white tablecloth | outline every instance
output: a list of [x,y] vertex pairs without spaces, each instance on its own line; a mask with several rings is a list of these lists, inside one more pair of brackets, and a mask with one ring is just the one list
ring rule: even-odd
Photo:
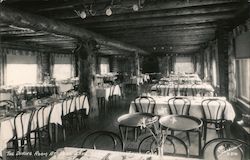
[[50,87],[50,90],[55,92],[58,87],[59,86],[57,86],[53,84],[23,84],[25,85],[20,85],[17,90],[18,95],[19,94],[23,93],[26,88],[27,93],[31,93],[33,89],[35,92],[36,90],[36,88],[42,89],[44,86],[45,88],[44,92],[51,92],[48,90]]
[[121,90],[119,85],[113,85],[115,86],[105,87],[100,87],[96,88],[96,92],[97,98],[106,97],[104,98],[108,101],[110,96],[117,95],[117,96],[121,96]]
[[[173,96],[176,88],[177,91],[179,95],[181,91],[182,90],[186,90],[186,91],[189,97],[190,96],[193,94],[192,91],[193,90],[200,92],[208,92],[212,97],[214,94],[214,88],[209,84],[204,83],[202,84],[194,84],[196,85],[190,84],[167,84],[169,85],[161,84],[162,85],[158,84],[154,85],[151,87],[151,90],[155,90],[160,89],[161,91],[161,96]],[[166,95],[166,94],[165,90],[169,90],[169,95]]]
[[[160,160],[158,159],[165,160],[184,160],[188,159],[183,157],[173,156],[168,156],[166,155],[161,157],[161,158],[157,155],[148,154],[136,153],[122,152],[105,150],[93,149],[78,148],[68,147],[64,147],[66,148],[59,149],[55,155],[49,159],[52,160],[70,160],[74,159],[82,153],[83,157],[80,158],[83,160],[106,160],[104,159],[113,160],[148,160],[146,159],[155,160]],[[190,160],[198,160],[200,159],[194,158],[188,158]]]
[[[13,130],[14,128],[14,118],[7,118],[0,121],[0,156],[2,156],[2,151],[7,147],[7,143],[14,135],[13,136],[14,132]],[[62,124],[61,115],[62,117],[62,102],[55,104],[53,109],[51,115],[50,123],[61,124]],[[72,107],[71,108],[71,112],[73,112],[75,108],[77,109],[75,110],[79,110],[81,105],[83,105],[78,102],[82,102],[85,96],[83,95],[77,98],[80,98],[80,101],[75,97],[74,96],[74,100],[72,101],[77,103],[72,103],[77,107]],[[37,116],[38,116],[40,120],[42,117],[42,112],[39,112],[39,114],[35,114],[33,119],[32,120],[32,127],[30,128],[36,128],[37,124]],[[27,132],[29,117],[31,113],[25,113],[23,119],[24,128],[27,128],[25,129]],[[89,112],[89,106],[88,99],[86,96],[83,107],[84,108],[86,109],[86,114],[90,113]],[[44,110],[44,117],[49,116],[49,111],[50,113],[51,105]],[[64,101],[64,103],[68,103],[71,101],[67,100],[69,101]],[[42,124],[39,124],[39,127],[42,127]],[[75,101],[74,101],[75,99],[77,100]],[[20,128],[19,129],[21,132]]]
[[[189,111],[189,115],[199,118],[203,118],[202,110],[202,106],[201,105],[202,101],[212,97],[202,97],[204,98],[198,97],[187,97],[190,99],[191,103],[190,109]],[[173,97],[159,96],[155,96],[153,97],[156,103],[154,111],[154,114],[159,115],[163,115],[170,114],[168,108],[168,99],[172,98]],[[235,117],[235,112],[232,105],[227,101],[226,102],[226,108],[224,113],[224,117],[226,120],[230,120],[233,121]],[[129,112],[130,113],[134,113],[136,112],[136,108],[134,102],[132,101],[130,105]],[[226,99],[223,97],[217,97],[215,98],[220,98],[224,100]],[[144,101],[140,102],[143,103],[143,102]],[[152,108],[152,105],[151,106]]]

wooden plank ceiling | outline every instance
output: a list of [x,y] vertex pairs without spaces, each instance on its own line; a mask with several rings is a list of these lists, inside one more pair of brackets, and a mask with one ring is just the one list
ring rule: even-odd
[[[206,45],[206,43],[215,38],[216,31],[220,28],[229,28],[233,27],[249,16],[247,13],[248,9],[248,4],[247,0],[0,0],[2,5],[6,7],[49,18],[92,31],[110,38],[130,44],[141,48],[149,52],[170,53],[194,53]],[[76,46],[77,39],[68,36],[55,34],[40,30],[34,30],[25,28],[21,28],[10,23],[0,23],[0,33],[2,44],[27,44],[41,47],[45,46],[51,49],[55,48],[59,50],[67,52],[73,50]],[[124,54],[124,51],[115,49],[105,46],[101,46],[102,53],[111,54],[119,53]],[[105,12],[108,7],[111,7],[112,15],[107,16]],[[79,14],[84,10],[86,14],[86,18],[81,18]],[[138,11],[133,10],[133,6],[136,7],[135,3],[139,7]]]

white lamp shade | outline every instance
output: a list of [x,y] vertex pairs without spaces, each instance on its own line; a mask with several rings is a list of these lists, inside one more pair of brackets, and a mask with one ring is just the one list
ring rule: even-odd
[[112,11],[110,7],[106,9],[106,14],[107,16],[111,16],[112,15]]
[[134,11],[138,11],[139,10],[139,6],[136,4],[135,3],[132,7]]
[[85,11],[81,11],[79,15],[82,19],[85,19],[87,16]]

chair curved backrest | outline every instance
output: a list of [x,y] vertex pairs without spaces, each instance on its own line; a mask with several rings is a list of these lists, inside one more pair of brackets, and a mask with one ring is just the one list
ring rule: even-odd
[[192,95],[194,96],[198,96],[202,97],[206,96],[207,97],[212,97],[213,95],[208,89],[199,87],[201,85],[199,84],[193,84],[191,87],[192,91]]
[[15,139],[22,138],[29,134],[31,130],[31,125],[33,117],[35,112],[33,110],[31,113],[27,113],[23,111],[21,112],[19,112],[14,118],[14,129],[13,127],[14,132],[14,136],[13,138]]
[[79,96],[78,94],[74,100],[75,100],[75,109],[76,107],[79,111],[80,110],[84,109],[84,105],[87,98],[87,96],[83,94],[79,94]]
[[151,97],[147,96],[139,96],[141,97],[137,97],[134,101],[135,106],[136,108],[136,112],[152,113],[154,113],[154,109],[156,104],[155,100]]
[[[40,128],[46,126],[50,123],[51,116],[54,106],[54,104],[50,104],[49,106],[44,106],[40,108],[37,110],[35,116],[36,114],[37,122],[37,128]],[[47,110],[49,111],[46,111]]]
[[202,104],[202,109],[204,120],[206,120],[208,122],[218,122],[224,120],[224,114],[226,107],[226,102],[224,100],[213,98],[209,98],[211,99],[206,99],[202,101],[201,106]]
[[[202,154],[203,158],[210,157],[212,156],[214,160],[225,160],[223,159],[230,160],[243,160],[250,157],[250,152],[249,154],[250,145],[243,141],[242,140],[225,138],[217,138],[211,140],[205,144],[202,150]],[[210,155],[211,153],[214,155]],[[208,154],[210,154],[209,155],[205,155]]]
[[[95,132],[88,134],[84,139],[82,143],[82,147],[86,148],[99,149],[109,149],[117,151],[122,151],[124,150],[122,138],[121,140],[120,136],[115,133],[108,131],[95,131]],[[109,148],[109,145],[111,145],[111,148]]]
[[65,98],[62,103],[62,116],[66,115],[70,113],[72,109],[71,108],[73,105],[73,98],[68,98],[70,97],[66,98]]
[[169,90],[170,92],[169,83],[165,84],[167,83],[163,84],[159,84],[157,87],[157,91],[161,94],[158,94],[164,96],[169,96]]
[[[189,157],[189,150],[187,146],[182,140],[175,136],[171,135],[167,135],[164,140],[163,151],[163,155],[175,155]],[[156,140],[153,135],[149,135],[140,141],[138,148],[138,152],[141,153],[159,153],[159,147]],[[183,148],[184,149],[184,153],[180,153],[183,152]]]
[[173,97],[169,99],[168,98],[168,103],[169,109],[171,114],[184,115],[188,115],[189,113],[189,111],[191,103],[189,99],[188,98],[180,97]]

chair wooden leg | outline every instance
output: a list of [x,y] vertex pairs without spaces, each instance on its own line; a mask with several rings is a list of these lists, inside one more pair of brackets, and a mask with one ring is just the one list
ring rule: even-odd
[[204,145],[206,143],[207,133],[207,124],[204,124],[204,135],[203,139],[204,141]]
[[188,131],[186,133],[188,141],[189,146],[191,146],[190,137],[190,135]]

